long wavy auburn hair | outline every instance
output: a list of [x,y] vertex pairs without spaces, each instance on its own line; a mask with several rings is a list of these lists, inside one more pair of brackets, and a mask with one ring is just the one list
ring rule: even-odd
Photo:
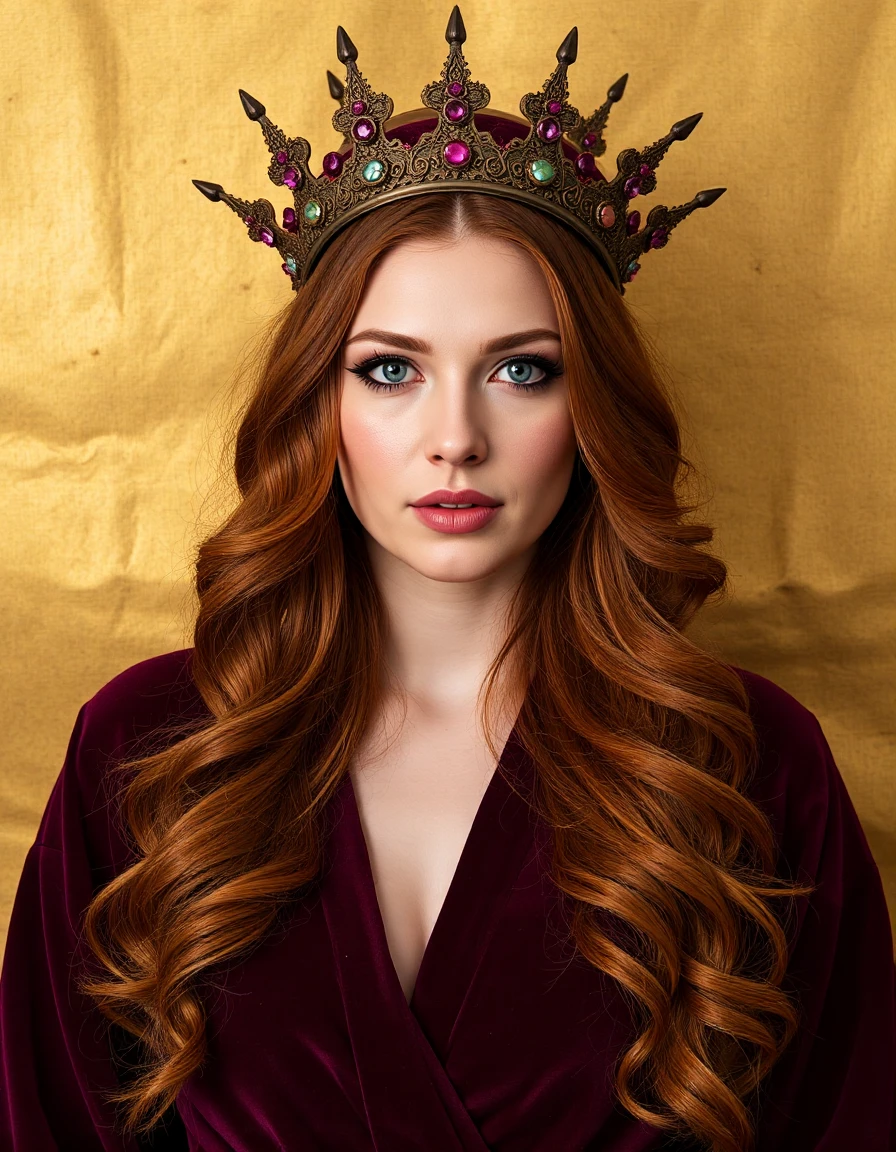
[[681,484],[695,470],[680,451],[680,430],[662,372],[622,300],[581,240],[559,223],[522,205],[467,191],[433,194],[379,207],[334,238],[310,280],[274,322],[261,371],[241,414],[234,451],[239,505],[198,550],[193,679],[211,715],[153,751],[117,766],[129,773],[120,808],[136,861],[96,894],[83,921],[85,937],[100,969],[78,985],[141,1054],[136,1074],[110,1095],[124,1130],[144,1133],[160,1121],[207,1053],[202,978],[213,966],[245,957],[318,877],[326,833],[325,812],[381,702],[385,625],[360,526],[339,483],[337,463],[342,346],[371,270],[382,255],[404,241],[478,233],[519,246],[533,257],[547,280],[558,318],[578,454],[567,499],[543,536],[513,600],[507,637],[483,684],[482,724],[496,762],[500,755],[490,726],[500,675],[521,690],[516,732],[537,766],[537,805],[553,831],[552,879],[569,900],[571,937],[583,958],[616,980],[631,1007],[636,1037],[619,1059],[614,1081],[620,1103],[637,1118],[716,1152],[750,1152],[756,1141],[750,1098],[796,1032],[799,1011],[781,986],[788,958],[786,924],[792,898],[812,891],[775,874],[777,850],[770,822],[745,794],[759,752],[746,689],[735,670],[685,637],[684,630],[707,598],[727,593],[727,566],[699,547],[713,540],[710,526],[692,522]]

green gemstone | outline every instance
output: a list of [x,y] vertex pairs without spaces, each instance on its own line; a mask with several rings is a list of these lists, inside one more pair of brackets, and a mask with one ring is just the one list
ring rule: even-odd
[[555,172],[554,166],[548,161],[543,159],[537,159],[530,162],[528,167],[531,176],[536,182],[544,184],[548,183],[554,178]]
[[384,176],[385,168],[383,162],[377,159],[372,159],[367,163],[362,171],[362,176],[365,181],[369,183],[374,183],[378,181]]
[[321,205],[317,202],[312,200],[306,203],[303,210],[304,217],[309,224],[314,224],[320,219],[322,211]]
[[293,275],[297,270],[297,263],[295,259],[292,255],[287,255],[285,262],[290,271]]

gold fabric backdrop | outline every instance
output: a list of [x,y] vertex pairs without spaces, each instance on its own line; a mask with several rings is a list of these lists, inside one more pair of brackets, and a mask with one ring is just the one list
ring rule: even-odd
[[[4,756],[0,786],[0,930],[5,931],[16,885],[80,705],[111,677],[140,659],[189,644],[194,610],[189,568],[196,542],[234,498],[215,478],[236,368],[260,325],[291,297],[276,253],[249,241],[239,219],[192,188],[191,177],[219,182],[235,194],[286,205],[288,193],[269,184],[267,146],[239,105],[238,86],[253,94],[287,133],[309,137],[316,160],[338,143],[324,69],[336,70],[335,25],[342,22],[358,47],[361,71],[402,110],[419,106],[420,89],[440,73],[450,3],[266,0],[130,3],[126,0],[46,0],[36,12],[4,0],[2,167],[2,556],[6,628],[2,651]],[[896,7],[888,0],[721,0],[596,4],[589,0],[465,0],[466,58],[498,108],[516,112],[521,94],[540,87],[570,26],[579,25],[579,57],[570,71],[571,101],[588,114],[622,73],[631,72],[626,94],[609,119],[607,164],[623,148],[651,143],[687,114],[705,112],[696,132],[666,155],[651,203],[684,204],[699,188],[729,187],[719,203],[683,222],[664,251],[648,254],[627,299],[673,371],[690,455],[705,473],[706,515],[717,528],[716,550],[730,565],[736,594],[725,606],[706,612],[691,634],[730,660],[775,680],[819,716],[896,907],[896,689],[896,396],[891,335],[896,284],[896,131]]]

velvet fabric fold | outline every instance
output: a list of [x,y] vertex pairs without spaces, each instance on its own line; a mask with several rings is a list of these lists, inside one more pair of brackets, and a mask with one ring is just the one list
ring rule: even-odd
[[[568,939],[565,903],[549,879],[551,836],[524,799],[535,768],[512,732],[478,810],[422,961],[409,1006],[391,960],[351,779],[345,777],[334,797],[325,865],[318,881],[248,959],[215,972],[214,994],[205,994],[209,1043],[206,1065],[184,1085],[161,1130],[142,1141],[121,1135],[102,1093],[130,1073],[126,1041],[72,985],[72,973],[90,960],[79,930],[91,895],[133,861],[119,827],[109,765],[175,733],[180,722],[208,716],[190,676],[190,649],[143,661],[116,677],[83,706],[19,883],[0,980],[0,1149],[17,1152],[262,1152],[311,1148],[317,1152],[650,1152],[689,1148],[630,1116],[612,1099],[612,1065],[634,1034],[629,1010],[614,981],[576,956]],[[763,755],[749,794],[770,816],[785,874],[819,885],[811,896],[797,901],[786,986],[797,994],[805,1017],[799,1033],[762,1087],[758,1102],[758,1152],[886,1152],[894,1147],[896,1083],[896,973],[889,919],[878,869],[816,717],[780,687],[756,674],[737,669],[748,689]]]

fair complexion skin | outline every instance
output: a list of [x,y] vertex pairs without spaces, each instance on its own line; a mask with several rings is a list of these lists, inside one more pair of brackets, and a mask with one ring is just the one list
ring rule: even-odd
[[[354,757],[351,774],[389,950],[406,999],[410,1002],[423,955],[480,802],[496,766],[481,731],[476,695],[505,635],[504,613],[541,536],[557,513],[568,490],[576,454],[556,313],[545,281],[534,259],[514,245],[472,234],[448,240],[404,243],[387,254],[372,273],[344,344],[338,465],[346,495],[363,528],[372,568],[387,617],[387,685],[383,707]],[[472,488],[502,503],[496,518],[476,531],[454,536],[437,532],[419,519],[410,503],[437,489]],[[522,701],[511,699],[499,696],[501,717],[492,735],[503,748]]]

